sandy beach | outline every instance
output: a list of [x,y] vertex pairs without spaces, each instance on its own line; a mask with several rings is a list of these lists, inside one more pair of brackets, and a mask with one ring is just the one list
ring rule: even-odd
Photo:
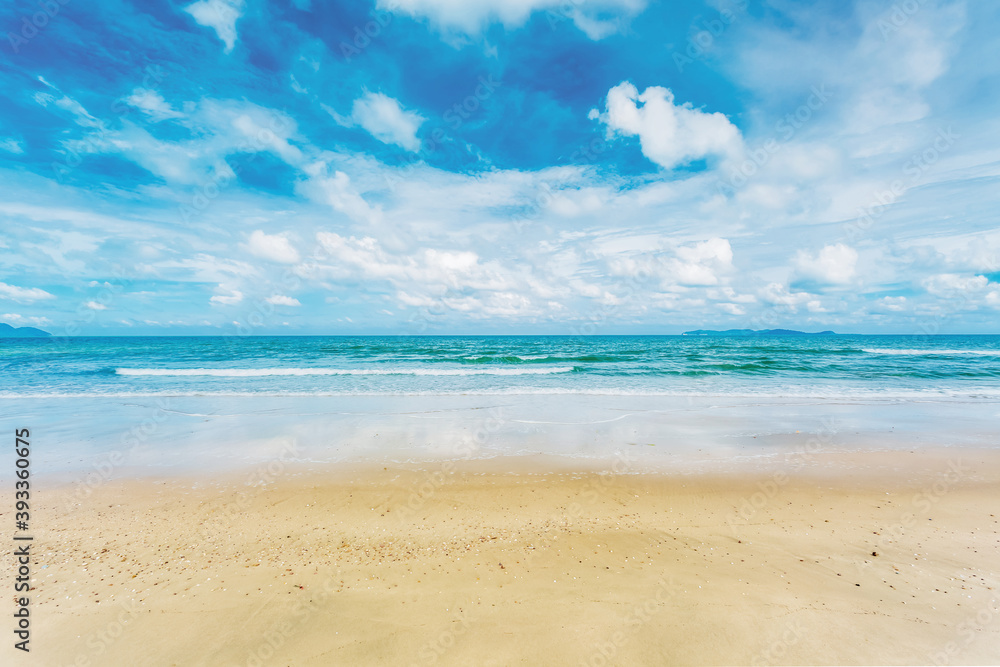
[[[38,497],[40,529],[33,547],[33,653],[9,659],[33,665],[456,665],[563,664],[567,665],[736,664],[987,664],[1000,662],[1000,456],[995,450],[931,452],[827,453],[804,467],[773,465],[737,474],[640,474],[621,461],[587,467],[580,461],[526,457],[399,466],[352,465],[324,471],[272,464],[224,477],[191,475],[106,482],[80,500],[66,487],[44,488]],[[11,553],[4,554],[3,567],[13,568]]]
[[8,457],[0,461],[2,667],[625,667],[784,665],[1000,665],[1000,1],[976,0],[349,0],[4,0],[0,87],[0,427]]

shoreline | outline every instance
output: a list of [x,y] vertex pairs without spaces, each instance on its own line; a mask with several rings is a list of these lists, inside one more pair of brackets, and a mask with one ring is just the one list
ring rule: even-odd
[[[784,400],[758,401],[649,397],[513,396],[353,397],[349,399],[260,397],[221,399],[217,397],[137,399],[3,399],[8,416],[0,418],[6,429],[32,427],[40,443],[32,466],[39,477],[67,479],[111,469],[114,474],[175,474],[207,470],[215,474],[275,460],[296,460],[319,467],[370,461],[384,464],[438,459],[478,459],[543,454],[588,461],[610,461],[623,456],[651,470],[688,469],[697,473],[731,464],[741,470],[749,461],[808,455],[817,451],[908,450],[945,447],[977,449],[996,447],[995,423],[1000,407],[997,401],[918,403],[856,403]],[[10,473],[0,469],[0,484]]]
[[519,457],[409,465],[354,464],[311,469],[292,465],[268,478],[251,479],[245,470],[219,477],[184,474],[105,482],[71,508],[59,494],[68,488],[46,485],[38,494],[39,529],[33,585],[35,664],[67,665],[81,658],[95,664],[538,664],[974,664],[996,663],[1000,634],[1000,499],[1000,451],[943,449],[933,452],[819,452],[809,467],[734,472],[601,471],[572,461]]

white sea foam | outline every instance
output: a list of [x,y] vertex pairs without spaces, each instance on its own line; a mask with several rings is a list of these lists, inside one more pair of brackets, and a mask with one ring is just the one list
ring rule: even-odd
[[1000,356],[1000,349],[994,350],[977,350],[955,349],[902,349],[880,348],[861,348],[864,352],[876,354],[901,355],[908,356],[947,355],[967,355],[990,356]]
[[200,376],[233,377],[302,376],[381,375],[450,376],[492,375],[544,375],[573,372],[573,366],[558,366],[535,368],[464,368],[458,369],[436,368],[346,369],[320,368],[274,368],[252,369],[220,369],[202,368],[180,369],[151,369],[119,368],[115,370],[118,375],[131,376]]
[[571,388],[508,387],[503,389],[440,391],[381,391],[349,390],[289,391],[273,390],[251,391],[107,391],[95,390],[88,392],[0,392],[0,399],[107,398],[201,397],[278,397],[287,398],[304,397],[388,397],[481,396],[616,396],[639,397],[736,398],[774,399],[779,400],[821,399],[830,401],[853,400],[878,402],[889,401],[935,401],[974,400],[994,402],[1000,400],[1000,388],[971,388],[963,390],[868,390],[860,388],[843,388],[829,391],[797,389],[778,391],[753,391],[745,389],[706,391],[661,391],[615,387]]
[[475,360],[496,358],[497,356],[511,358],[525,361],[546,359],[553,355],[471,355],[463,357],[466,360]]

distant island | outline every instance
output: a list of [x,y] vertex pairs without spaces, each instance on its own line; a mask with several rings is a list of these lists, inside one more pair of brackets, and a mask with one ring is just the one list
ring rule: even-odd
[[17,328],[5,323],[0,323],[0,338],[11,338],[15,337],[19,338],[32,337],[48,337],[52,335],[45,331],[31,327],[21,327]]
[[726,336],[776,335],[835,335],[834,331],[824,331],[812,333],[794,330],[782,329],[753,330],[751,329],[732,329],[723,331],[713,330],[700,330],[686,331],[682,335]]

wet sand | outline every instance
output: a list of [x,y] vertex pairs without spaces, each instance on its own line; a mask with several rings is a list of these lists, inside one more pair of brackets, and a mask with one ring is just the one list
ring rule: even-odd
[[[223,477],[190,475],[106,482],[81,500],[67,488],[43,488],[36,497],[30,657],[4,646],[4,664],[65,665],[359,665],[1000,664],[1000,452],[956,451],[816,454],[808,466],[763,466],[739,473],[639,474],[627,467],[527,458],[401,466],[343,465],[322,472],[271,464]],[[10,553],[0,558],[7,573],[15,566]],[[5,488],[2,509],[12,507]]]

